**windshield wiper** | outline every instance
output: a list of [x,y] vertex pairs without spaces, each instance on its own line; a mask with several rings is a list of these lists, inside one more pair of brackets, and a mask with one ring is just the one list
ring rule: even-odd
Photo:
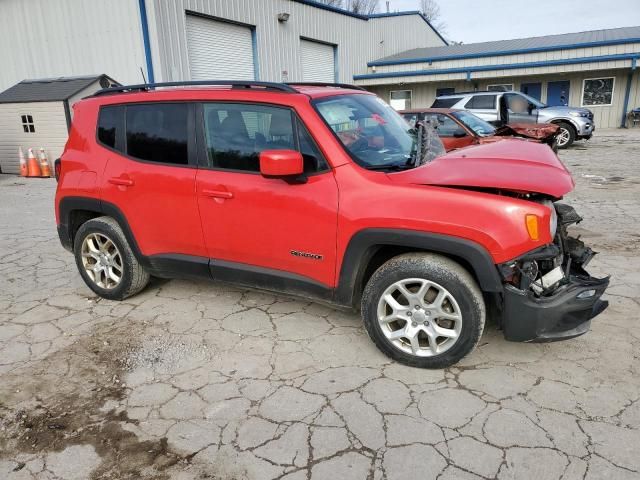
[[377,171],[381,170],[398,171],[408,170],[414,168],[414,166],[408,164],[404,165],[396,164],[391,164],[389,165],[375,165],[366,167],[368,170]]

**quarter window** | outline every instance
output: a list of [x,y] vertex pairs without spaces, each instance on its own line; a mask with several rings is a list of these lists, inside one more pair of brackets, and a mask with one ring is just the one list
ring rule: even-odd
[[188,164],[188,106],[184,104],[155,104],[131,105],[126,107],[126,151],[128,155],[141,160],[163,163],[183,165]]
[[446,98],[436,99],[432,105],[432,108],[449,108],[456,104],[457,103],[463,98],[461,97],[456,97],[452,98]]
[[600,106],[611,105],[614,86],[615,77],[608,77],[604,78],[584,79],[583,85],[582,106]]
[[100,108],[97,133],[98,141],[104,145],[111,148],[116,148],[117,138],[117,132],[119,131],[122,120],[122,107],[118,106],[108,106]]
[[465,109],[496,109],[496,95],[474,95],[465,105]]
[[259,164],[259,153],[265,150],[283,149],[300,151],[303,156],[305,173],[311,173],[327,169],[327,165],[315,143],[306,129],[290,109],[262,105],[240,104],[218,104],[210,103],[203,106],[207,155],[209,165],[214,168],[244,171],[256,173],[260,171]]
[[21,115],[22,126],[25,133],[35,133],[35,128],[32,115],[31,115],[25,114],[27,115]]

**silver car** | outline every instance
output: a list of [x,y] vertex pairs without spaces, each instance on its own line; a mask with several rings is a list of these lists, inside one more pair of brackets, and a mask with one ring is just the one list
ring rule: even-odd
[[557,142],[559,148],[565,148],[571,145],[576,139],[590,139],[595,129],[592,112],[588,109],[565,106],[549,106],[523,93],[514,91],[476,91],[474,92],[464,92],[438,96],[434,102],[431,108],[445,108],[467,110],[479,117],[495,125],[503,125],[509,123],[551,123],[556,124],[560,127]]

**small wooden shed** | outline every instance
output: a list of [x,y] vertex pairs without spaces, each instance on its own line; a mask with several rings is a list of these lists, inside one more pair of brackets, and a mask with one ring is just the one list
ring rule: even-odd
[[71,125],[73,112],[71,107],[76,102],[102,88],[119,84],[105,74],[100,75],[24,80],[0,94],[0,173],[19,173],[18,147],[22,147],[26,156],[27,148],[33,148],[37,157],[37,149],[44,148],[51,162],[59,157],[63,151]]

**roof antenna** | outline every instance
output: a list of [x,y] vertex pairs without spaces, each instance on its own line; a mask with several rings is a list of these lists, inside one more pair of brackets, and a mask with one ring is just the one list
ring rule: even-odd
[[140,70],[144,85],[145,84],[147,84],[147,80],[146,80],[144,72],[141,66],[140,69]]

